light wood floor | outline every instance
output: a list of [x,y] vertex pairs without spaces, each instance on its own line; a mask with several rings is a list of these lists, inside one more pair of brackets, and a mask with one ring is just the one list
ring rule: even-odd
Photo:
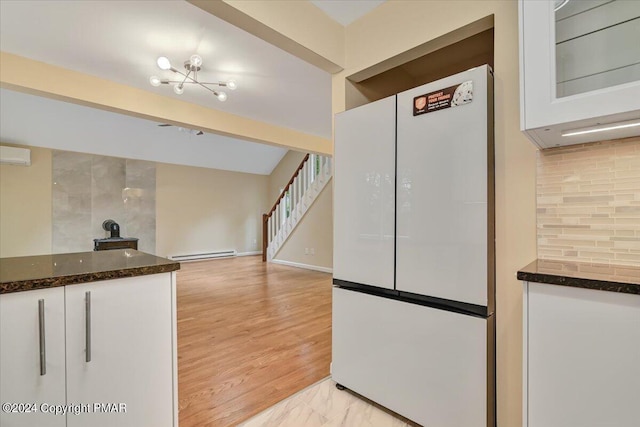
[[252,256],[181,264],[177,282],[179,416],[180,427],[234,426],[268,408],[285,398],[329,375],[329,367],[331,356],[331,275],[268,263],[262,263],[259,256]]

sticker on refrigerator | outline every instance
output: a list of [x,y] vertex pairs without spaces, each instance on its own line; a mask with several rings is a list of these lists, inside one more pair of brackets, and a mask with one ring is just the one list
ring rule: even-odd
[[473,98],[473,82],[470,80],[463,83],[413,98],[413,116],[416,116],[444,109],[463,105],[472,102]]

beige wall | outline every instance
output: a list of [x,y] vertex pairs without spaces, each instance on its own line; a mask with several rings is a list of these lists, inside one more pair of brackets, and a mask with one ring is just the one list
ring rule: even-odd
[[190,254],[197,252],[236,249],[239,253],[246,252],[261,251],[261,217],[267,203],[266,197],[268,182],[267,176],[158,163],[156,169],[157,255],[164,256]]
[[551,149],[538,152],[537,203],[538,258],[624,265],[640,265],[640,137],[610,141]]
[[302,161],[306,154],[305,152],[289,150],[274,169],[269,177],[268,192],[267,209],[270,209],[275,202],[284,187],[289,181],[294,172]]
[[[215,250],[235,249],[239,252],[261,251],[261,216],[267,205],[268,176],[158,163],[156,167],[156,223],[157,255],[162,256],[184,254]],[[0,257],[48,254],[52,253],[52,149],[31,148],[32,163],[30,167],[7,165],[0,165]]]
[[51,253],[52,239],[52,188],[51,184],[52,170],[52,163],[51,150],[39,148],[31,148],[31,166],[0,165],[0,257],[8,257],[47,254]]
[[345,110],[345,77],[494,13],[495,33],[494,69],[495,77],[496,235],[497,280],[496,287],[497,352],[497,410],[498,426],[513,427],[522,425],[522,319],[521,286],[515,278],[516,271],[536,258],[535,193],[535,148],[519,130],[518,20],[517,1],[398,1],[390,0],[346,28],[346,70],[333,77],[333,113]]
[[[329,181],[323,190],[309,209],[275,257],[276,260],[305,265],[331,269],[333,258],[333,216],[332,207],[333,196],[332,187],[333,183]],[[314,254],[305,254],[305,248],[313,249]]]

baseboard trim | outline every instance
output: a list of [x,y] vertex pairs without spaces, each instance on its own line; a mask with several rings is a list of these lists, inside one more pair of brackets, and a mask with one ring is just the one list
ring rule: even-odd
[[239,257],[243,256],[247,256],[260,255],[262,254],[262,251],[250,251],[252,252],[247,252],[237,253],[236,257],[237,256]]
[[283,265],[300,268],[328,273],[332,273],[334,269],[325,267],[306,264],[276,259],[271,259],[270,262]]

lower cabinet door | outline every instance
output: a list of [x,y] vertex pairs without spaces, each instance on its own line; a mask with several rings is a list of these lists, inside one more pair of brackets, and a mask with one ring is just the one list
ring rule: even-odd
[[159,274],[112,280],[81,285],[67,286],[66,293],[67,370],[67,401],[71,404],[80,405],[79,415],[68,415],[67,427],[173,427],[173,409],[171,295],[171,273]]
[[525,302],[527,311],[525,337],[528,350],[526,385],[528,415],[526,427],[636,427],[640,425],[640,295],[537,283],[529,283]]
[[50,413],[65,406],[65,360],[64,287],[49,289],[26,291],[0,295],[0,401],[3,405],[0,411],[0,427],[63,427],[67,424],[65,414]]

